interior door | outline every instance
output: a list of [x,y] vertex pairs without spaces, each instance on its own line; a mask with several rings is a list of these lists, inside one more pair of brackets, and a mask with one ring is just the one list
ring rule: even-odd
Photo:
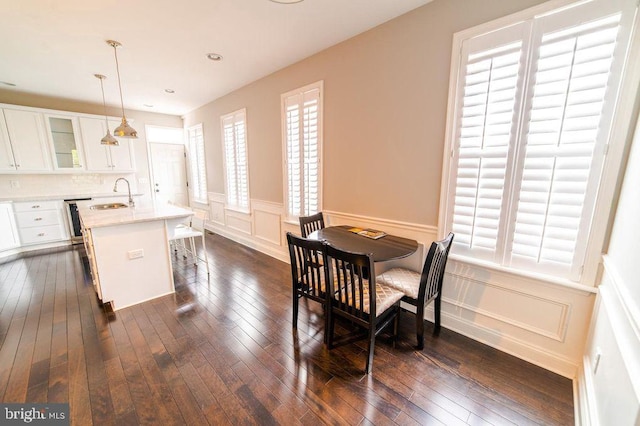
[[189,204],[188,198],[186,166],[184,145],[180,144],[158,143],[149,143],[152,168],[153,182],[153,187],[156,201],[161,203],[168,202],[185,206]]

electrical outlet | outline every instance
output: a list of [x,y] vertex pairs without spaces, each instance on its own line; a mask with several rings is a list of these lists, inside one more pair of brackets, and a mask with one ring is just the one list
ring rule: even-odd
[[11,188],[15,189],[19,189],[20,188],[20,184],[18,180],[11,180],[10,182]]
[[128,258],[131,260],[144,257],[144,250],[142,249],[138,249],[134,250],[128,251]]

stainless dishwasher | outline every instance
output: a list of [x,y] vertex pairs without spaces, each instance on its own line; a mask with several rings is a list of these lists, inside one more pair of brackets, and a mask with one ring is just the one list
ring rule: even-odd
[[66,210],[68,218],[71,240],[72,244],[80,244],[83,242],[81,225],[78,211],[77,206],[77,201],[83,201],[92,200],[92,198],[77,198],[75,199],[65,199],[64,201],[67,206]]

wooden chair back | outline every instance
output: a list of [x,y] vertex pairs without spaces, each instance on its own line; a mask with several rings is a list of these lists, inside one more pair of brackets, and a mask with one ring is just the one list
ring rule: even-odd
[[317,230],[321,229],[325,227],[323,215],[324,213],[320,212],[310,216],[303,216],[299,217],[299,221],[301,230],[302,237],[307,238],[309,234]]

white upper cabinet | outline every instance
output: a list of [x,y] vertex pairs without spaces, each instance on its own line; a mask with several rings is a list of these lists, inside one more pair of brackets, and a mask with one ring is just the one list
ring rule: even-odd
[[57,170],[65,171],[72,171],[83,170],[85,167],[85,163],[77,117],[64,115],[45,114],[44,117],[49,139],[52,156],[53,167]]
[[[86,169],[90,171],[115,172],[126,172],[135,171],[135,163],[130,140],[122,138],[116,138],[119,142],[119,146],[109,145],[102,145],[100,141],[106,134],[107,130],[105,120],[96,118],[80,117],[79,121],[86,159]],[[109,121],[109,128],[115,128],[119,123],[115,121]]]
[[15,171],[16,169],[14,157],[12,148],[6,126],[6,123],[1,109],[0,112],[0,171]]
[[[14,167],[3,165],[1,166],[3,170],[14,170],[20,172],[35,172],[48,171],[52,169],[46,135],[46,130],[42,113],[28,111],[8,109],[4,109],[3,112],[10,145],[13,153]],[[6,153],[0,154],[0,159],[4,159]]]

